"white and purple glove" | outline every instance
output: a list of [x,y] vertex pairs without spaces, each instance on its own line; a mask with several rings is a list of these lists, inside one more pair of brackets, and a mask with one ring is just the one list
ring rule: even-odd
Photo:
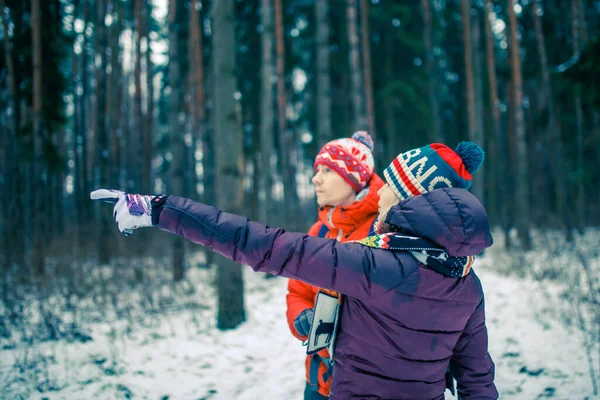
[[163,203],[167,196],[163,195],[155,196],[147,196],[143,195],[126,193],[122,191],[109,189],[99,189],[90,193],[91,200],[100,200],[111,203],[115,203],[113,211],[113,216],[118,226],[119,231],[128,236],[132,234],[134,229],[145,227],[152,227],[158,223],[157,218],[153,218],[152,212],[154,208]]

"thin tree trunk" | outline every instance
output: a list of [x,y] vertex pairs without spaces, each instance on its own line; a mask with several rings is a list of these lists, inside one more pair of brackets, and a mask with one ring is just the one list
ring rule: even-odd
[[[89,16],[91,7],[88,1],[84,0],[82,4],[83,12],[82,49],[79,58],[79,84],[81,87],[81,94],[78,99],[79,115],[79,125],[80,131],[78,141],[79,149],[76,162],[79,166],[77,170],[76,202],[79,213],[81,219],[79,225],[79,234],[82,238],[88,236],[90,222],[92,218],[91,205],[87,194],[90,192],[89,159],[91,159],[88,139],[90,130],[89,117],[89,107],[88,86],[89,82],[88,75],[88,47],[85,33],[89,25]],[[82,260],[85,250],[90,247],[85,241],[81,241],[78,250],[77,258]]]
[[262,201],[262,205],[260,208],[260,221],[266,224],[271,223],[272,202],[273,169],[271,166],[271,157],[274,147],[273,140],[274,136],[273,79],[274,75],[273,64],[273,47],[274,38],[273,9],[271,0],[261,0],[261,23],[263,27],[262,39],[262,54],[261,73],[262,77],[261,100],[260,152],[259,157],[260,162],[255,163],[259,168],[259,174],[260,178],[259,189],[260,193],[259,197]]
[[[585,214],[585,201],[584,174],[585,169],[584,162],[584,117],[582,101],[581,87],[581,83],[574,83],[574,93],[576,124],[576,165],[577,177],[575,194],[576,192],[575,219],[577,228],[580,232],[583,230]],[[582,22],[579,17],[578,6],[579,0],[571,0],[572,41],[573,54],[576,56],[580,53],[581,31]]]
[[505,192],[503,183],[505,180],[505,158],[506,150],[505,141],[502,133],[500,117],[500,101],[499,101],[494,40],[492,28],[492,21],[490,14],[493,10],[492,0],[486,0],[485,13],[486,64],[488,75],[488,90],[490,98],[490,104],[492,120],[493,138],[489,143],[489,151],[492,158],[491,166],[494,172],[490,177],[492,181],[491,187],[495,192],[493,199],[496,205],[495,209],[498,216],[500,226],[506,228],[507,215],[509,205],[505,197]]
[[[134,42],[135,54],[134,77],[135,84],[134,105],[134,125],[133,134],[138,136],[137,140],[138,144],[134,146],[137,148],[135,160],[136,162],[136,178],[135,183],[137,191],[142,193],[151,192],[148,187],[149,186],[148,171],[145,164],[145,153],[147,136],[145,132],[145,117],[143,112],[142,103],[143,99],[141,74],[142,70],[142,53],[141,44],[143,37],[143,0],[135,0],[135,37]],[[173,29],[170,25],[169,29]]]
[[[398,141],[398,136],[397,132],[394,105],[392,101],[382,101],[385,112],[385,123],[387,143],[386,144],[386,151],[384,155],[386,160],[393,160],[401,151]],[[393,57],[395,44],[389,27],[384,27],[383,32],[384,36],[383,43],[385,50],[384,72],[386,80],[390,82],[395,79]]]
[[[244,196],[243,179],[243,158],[241,121],[237,103],[232,101],[236,88],[235,63],[236,51],[234,5],[234,0],[219,0],[218,6],[213,3],[212,11],[213,23],[213,71],[214,93],[215,158],[217,191],[217,203],[222,210],[239,214],[242,209]],[[244,307],[243,288],[243,279],[241,266],[220,256],[218,271],[218,310],[217,327],[222,330],[235,328],[246,319]]]
[[4,148],[8,151],[5,159],[6,175],[5,174],[7,193],[14,193],[10,196],[4,196],[8,200],[3,205],[5,216],[4,222],[6,230],[3,235],[6,266],[14,262],[19,265],[23,266],[24,262],[25,249],[23,237],[24,216],[20,205],[23,201],[22,194],[22,181],[16,177],[21,176],[19,163],[21,151],[20,124],[20,97],[17,82],[17,75],[15,69],[14,57],[11,47],[11,40],[9,36],[9,18],[4,0],[0,0],[0,17],[2,21],[4,33],[3,37],[5,61],[7,67],[10,95],[9,102],[12,113],[11,126],[6,129],[10,133],[7,137],[8,145]]
[[369,4],[370,0],[361,0],[362,7],[361,14],[361,25],[362,33],[361,37],[364,72],[364,87],[366,107],[366,115],[367,125],[370,135],[376,140],[376,125],[373,94],[373,85],[371,59],[371,48],[369,20]]
[[5,4],[5,0],[0,0],[0,19],[1,17],[4,31],[3,40],[5,61],[7,69],[8,75],[10,94],[10,104],[12,111],[12,131],[17,138],[18,136],[19,127],[20,109],[18,103],[19,96],[18,93],[15,69],[14,58],[11,48],[11,41],[8,33],[9,31],[9,22],[7,12],[5,15],[5,10],[8,10]]
[[316,42],[317,48],[316,52],[317,76],[317,92],[316,97],[317,107],[316,111],[317,115],[317,143],[319,148],[332,139],[332,118],[331,79],[330,56],[331,51],[329,21],[329,0],[315,1],[316,33]]
[[[96,0],[96,15],[95,34],[96,84],[96,111],[95,136],[96,144],[95,181],[98,187],[106,187],[110,184],[109,149],[108,133],[105,122],[106,96],[106,57],[107,39],[105,22],[106,12],[106,0]],[[104,212],[100,214],[100,233],[98,239],[98,252],[99,262],[102,264],[108,263],[110,254],[110,215]]]
[[33,247],[33,270],[35,275],[40,276],[45,273],[45,244],[44,235],[47,218],[45,203],[47,181],[44,177],[46,173],[46,168],[43,147],[45,142],[43,112],[42,49],[41,22],[41,5],[39,0],[31,0],[31,18],[33,53],[33,107],[34,149],[34,186],[32,190],[34,201],[32,221]]
[[465,90],[467,98],[467,111],[468,133],[470,140],[476,141],[475,100],[473,70],[473,59],[471,33],[472,33],[471,26],[470,6],[471,0],[461,0],[462,32],[463,45],[464,51],[465,77]]
[[285,220],[293,230],[297,222],[294,217],[299,204],[297,194],[294,165],[292,162],[292,155],[293,141],[287,127],[286,112],[285,65],[285,55],[284,40],[282,0],[274,0],[277,64],[278,125],[280,142],[280,151],[279,158],[283,180],[285,216]]
[[146,92],[146,111],[144,123],[144,132],[143,167],[146,171],[146,175],[142,177],[147,181],[147,190],[154,193],[154,185],[152,179],[152,159],[154,155],[154,87],[153,81],[154,75],[154,66],[152,60],[152,51],[150,34],[152,27],[152,0],[146,0],[142,11],[143,23],[143,34],[146,40],[145,62],[146,82],[145,88]]
[[545,43],[545,38],[540,17],[542,13],[537,0],[532,0],[532,12],[536,37],[537,50],[541,69],[543,98],[542,108],[546,108],[548,112],[547,135],[546,142],[552,156],[548,158],[551,168],[548,175],[551,187],[553,187],[556,199],[556,210],[558,217],[564,221],[567,232],[567,236],[570,237],[571,224],[569,220],[565,197],[567,192],[564,177],[564,163],[561,139],[559,133],[559,127],[560,121],[556,115],[555,105],[553,94]]
[[511,73],[513,85],[513,106],[515,129],[516,162],[515,166],[516,172],[516,206],[517,211],[515,216],[517,228],[522,247],[527,250],[531,248],[531,239],[529,229],[529,218],[530,214],[529,207],[528,173],[527,168],[528,163],[527,144],[525,133],[524,113],[522,104],[523,98],[523,89],[519,43],[517,36],[517,20],[513,6],[513,0],[507,0],[509,18],[510,40],[510,55]]
[[[205,134],[205,122],[206,118],[205,107],[203,51],[202,17],[200,12],[201,6],[200,0],[192,0],[191,5],[189,25],[190,39],[190,57],[193,68],[191,73],[189,74],[191,83],[190,87],[191,93],[191,129],[193,136],[193,153],[195,153],[197,148],[202,145],[202,141]],[[197,176],[195,172],[196,160],[192,153],[192,166],[194,178],[192,184],[193,193],[197,193],[196,188],[198,180]]]
[[[183,130],[179,119],[179,115],[182,104],[181,102],[183,90],[180,74],[179,53],[179,38],[180,20],[184,17],[179,14],[181,8],[178,2],[183,0],[169,0],[169,77],[171,90],[170,101],[170,124],[171,128],[170,137],[170,146],[172,157],[170,170],[169,191],[175,194],[184,195],[184,170],[186,149],[183,137]],[[184,269],[185,249],[181,237],[174,237],[172,240],[172,261],[173,277],[174,281],[179,281],[183,279],[184,275]]]
[[359,49],[359,41],[357,29],[357,17],[356,12],[357,4],[357,0],[347,0],[346,4],[347,20],[347,26],[349,46],[349,64],[351,72],[351,82],[350,94],[354,116],[353,117],[353,131],[362,129],[366,129],[366,119],[363,100],[362,79]]
[[421,0],[421,7],[424,22],[423,27],[423,38],[425,50],[425,66],[428,82],[428,94],[431,111],[431,115],[433,127],[433,131],[432,138],[434,142],[444,143],[441,127],[441,121],[440,108],[437,95],[438,85],[438,72],[435,61],[433,40],[432,33],[432,16],[430,0]]
[[[467,111],[468,135],[470,140],[484,147],[483,138],[482,125],[478,126],[477,122],[476,109],[474,65],[473,42],[480,44],[480,37],[478,21],[471,25],[471,0],[461,0],[461,13],[463,25],[462,35],[464,51],[465,77],[465,88],[467,100]],[[484,178],[483,180],[484,171],[480,170],[473,178],[473,193],[482,201],[484,201]],[[477,75],[477,79],[482,78]]]
[[122,6],[120,1],[115,1],[116,7],[117,22],[113,24],[112,31],[112,69],[113,79],[112,96],[114,99],[114,106],[111,111],[112,113],[112,138],[111,165],[112,169],[111,174],[111,181],[114,187],[121,187],[120,171],[121,169],[121,143],[123,135],[121,118],[123,99],[123,91],[125,86],[123,83],[123,49],[120,43],[120,37],[123,27],[123,15]]
[[[475,109],[474,107],[475,127],[474,141],[479,144],[482,148],[486,149],[487,147],[485,132],[484,117],[483,70],[482,42],[481,35],[481,15],[478,8],[474,8],[474,19],[471,26],[472,30],[471,34],[473,46],[473,74]],[[486,185],[487,181],[485,168],[481,168],[473,177],[473,192],[483,203],[487,205],[486,191],[488,187]]]

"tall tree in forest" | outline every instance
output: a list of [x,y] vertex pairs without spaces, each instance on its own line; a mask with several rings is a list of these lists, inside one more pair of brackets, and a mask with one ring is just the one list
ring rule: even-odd
[[[564,165],[562,140],[559,135],[559,122],[557,119],[554,100],[544,33],[542,27],[541,17],[543,14],[538,0],[532,0],[531,7],[536,38],[537,51],[540,67],[541,78],[542,104],[539,106],[547,111],[546,136],[545,144],[548,146],[550,154],[549,161],[551,168],[548,178],[552,181],[556,200],[556,211],[558,216],[567,219],[567,215],[565,196],[567,192],[565,188],[563,167]],[[569,230],[570,223],[566,223],[567,230]]]
[[423,16],[423,41],[425,49],[425,66],[428,83],[428,92],[429,102],[431,109],[431,118],[433,126],[432,141],[443,143],[444,139],[442,135],[440,109],[438,97],[438,72],[435,61],[432,28],[432,16],[430,0],[421,0],[421,8]]
[[112,138],[111,155],[111,181],[112,187],[121,187],[120,176],[121,166],[121,149],[122,129],[121,125],[122,121],[122,109],[124,85],[123,82],[123,49],[120,40],[121,33],[124,27],[123,14],[123,6],[119,0],[111,2],[114,8],[115,20],[111,26],[111,70],[112,80],[110,88],[110,95],[112,98],[113,107],[108,111],[111,113],[111,134]]
[[520,49],[517,33],[517,20],[514,8],[513,0],[507,0],[507,8],[509,19],[509,27],[510,33],[509,37],[510,61],[512,82],[513,112],[515,136],[514,140],[516,149],[515,166],[516,174],[515,191],[516,209],[515,218],[518,234],[524,249],[531,249],[531,239],[529,230],[530,226],[529,195],[527,142],[525,134],[525,125],[523,107],[523,90]]
[[[202,17],[200,11],[202,4],[200,0],[191,0],[190,4],[189,35],[189,42],[190,64],[192,67],[189,74],[191,97],[190,111],[191,117],[191,130],[193,137],[193,149],[192,153],[195,154],[196,146],[202,143],[205,135],[206,125],[205,98],[204,75],[203,50]],[[192,179],[191,192],[196,193],[196,189],[197,179]],[[192,168],[195,172],[195,155],[191,158],[193,163]],[[202,157],[207,157],[205,152]],[[197,175],[193,173],[194,178]]]
[[88,33],[91,22],[90,17],[91,6],[88,0],[83,0],[81,6],[83,10],[82,15],[82,19],[83,25],[81,31],[81,49],[79,54],[78,67],[79,73],[78,86],[80,89],[78,99],[77,97],[79,135],[76,140],[79,144],[77,153],[75,185],[76,202],[79,213],[81,219],[79,229],[81,235],[85,236],[92,216],[91,207],[88,195],[91,189],[90,167],[92,156],[91,157],[89,134],[92,129],[90,129],[90,108],[89,71],[90,47],[88,44]]
[[[483,138],[483,132],[478,130],[477,118],[475,110],[476,106],[474,77],[473,30],[471,20],[471,0],[461,0],[462,34],[464,53],[465,77],[465,91],[467,103],[467,111],[468,133],[470,140],[484,147]],[[473,178],[473,193],[482,201],[484,200],[483,195],[484,191],[483,182],[483,171],[479,171]],[[475,32],[479,32],[479,27],[477,27]]]
[[361,37],[364,72],[364,88],[366,108],[366,121],[369,132],[374,139],[376,139],[376,134],[375,115],[373,93],[373,85],[371,59],[371,39],[369,19],[369,4],[370,0],[361,0],[362,9],[361,10]]
[[12,193],[12,196],[5,196],[6,201],[3,205],[4,217],[3,223],[5,231],[1,232],[6,265],[10,265],[13,261],[19,265],[23,265],[25,260],[25,244],[23,228],[25,223],[22,206],[24,202],[23,195],[23,183],[20,177],[23,169],[20,162],[21,149],[20,120],[21,116],[20,109],[20,96],[17,79],[17,72],[15,68],[15,56],[12,50],[12,42],[9,32],[9,10],[6,6],[5,0],[0,0],[0,17],[2,21],[4,53],[9,89],[9,105],[11,113],[10,125],[6,126],[5,137],[5,160],[4,187],[5,193]]
[[350,96],[352,104],[353,113],[352,130],[366,129],[366,120],[364,102],[362,79],[362,70],[360,61],[359,42],[357,24],[357,0],[346,0],[347,25],[349,46],[349,65],[351,72],[351,81]]
[[143,26],[143,34],[146,41],[145,62],[146,82],[145,86],[146,92],[146,115],[144,123],[144,131],[145,137],[143,155],[144,153],[143,162],[144,168],[147,168],[148,172],[144,179],[148,181],[149,188],[147,190],[153,191],[154,187],[152,179],[152,158],[154,154],[154,143],[155,139],[154,122],[154,64],[152,58],[151,35],[153,22],[154,20],[152,15],[153,5],[152,0],[146,0],[144,5],[143,16],[144,21]]
[[[184,173],[186,148],[183,136],[184,132],[181,121],[179,116],[181,111],[183,95],[183,90],[180,73],[179,48],[179,30],[181,27],[181,21],[184,17],[181,12],[181,3],[184,0],[169,0],[168,23],[169,21],[169,82],[171,89],[170,101],[169,124],[171,128],[169,138],[171,157],[169,184],[169,192],[185,195]],[[174,237],[172,240],[172,263],[173,277],[174,281],[180,281],[184,276],[185,248],[181,237]]]
[[[217,205],[225,212],[241,213],[244,199],[243,176],[243,140],[240,115],[237,109],[238,105],[234,100],[237,89],[235,71],[236,50],[234,4],[234,0],[220,0],[212,6],[213,32],[213,52],[214,112],[213,116],[215,135],[215,158]],[[222,330],[235,328],[245,320],[242,267],[232,261],[219,257],[218,265],[218,308],[217,327]]]
[[[142,105],[143,101],[143,95],[142,90],[144,85],[142,83],[142,63],[143,59],[142,48],[142,42],[144,39],[144,4],[144,0],[135,0],[135,32],[134,41],[135,55],[134,78],[135,83],[134,106],[134,126],[133,133],[138,136],[137,143],[134,147],[138,150],[135,159],[137,164],[135,169],[138,180],[135,183],[137,188],[145,192],[151,191],[149,179],[150,179],[150,168],[146,164],[147,136],[145,118]],[[170,25],[169,29],[174,29]]]
[[[105,118],[106,106],[106,65],[107,31],[105,23],[106,13],[106,0],[96,0],[96,21],[94,25],[94,42],[96,73],[95,79],[96,83],[95,89],[96,99],[94,134],[95,142],[95,177],[94,182],[97,187],[107,187],[110,183],[109,154],[109,144]],[[101,264],[107,263],[109,260],[110,250],[111,224],[110,215],[100,212],[100,233],[98,237],[98,257]]]
[[33,173],[34,179],[31,190],[33,197],[32,224],[33,244],[33,270],[36,275],[43,275],[45,271],[45,245],[44,234],[47,218],[45,200],[47,186],[45,176],[47,172],[44,158],[45,132],[43,112],[43,97],[42,33],[41,6],[39,0],[31,0],[31,18],[33,53],[33,120],[34,164]]
[[[574,191],[576,194],[575,213],[575,224],[581,232],[585,223],[584,219],[585,201],[584,176],[585,167],[584,164],[584,116],[582,100],[581,83],[575,83],[573,88],[574,92],[574,101],[576,124],[576,137],[575,141],[576,154],[575,169],[578,173],[575,183],[576,190]],[[580,18],[578,9],[580,4],[580,0],[571,0],[571,22],[572,46],[574,57],[579,57],[581,49],[581,26],[583,22]]]
[[496,206],[494,208],[500,226],[506,227],[506,215],[509,205],[505,198],[505,192],[503,183],[505,178],[505,141],[501,125],[500,107],[501,107],[498,91],[498,82],[496,68],[496,61],[494,37],[492,26],[492,18],[490,14],[493,10],[492,0],[486,0],[485,9],[485,31],[486,53],[486,63],[488,78],[488,86],[489,100],[492,120],[491,123],[493,133],[488,147],[491,160],[488,164],[494,172],[490,177],[490,191],[494,194],[488,197],[488,204],[492,203]]
[[[485,134],[484,115],[484,102],[483,75],[484,68],[483,65],[481,25],[481,15],[479,6],[474,6],[471,10],[472,23],[471,26],[471,32],[473,59],[473,84],[475,104],[475,142],[479,144],[482,148],[487,149],[487,142]],[[473,193],[484,202],[488,201],[485,197],[488,180],[485,175],[485,168],[482,168],[473,178]]]
[[329,0],[314,1],[316,25],[316,80],[317,84],[316,91],[316,120],[317,147],[320,147],[332,139],[332,114],[331,81],[330,58],[331,49],[329,22]]
[[273,139],[274,135],[274,109],[273,82],[274,72],[273,68],[274,32],[272,0],[261,0],[261,24],[263,29],[261,38],[262,46],[261,77],[261,93],[260,160],[260,192],[264,194],[262,205],[260,209],[260,218],[263,223],[271,223],[271,219],[270,215],[272,208],[272,180],[271,155],[274,149]]
[[287,104],[285,72],[285,55],[282,0],[274,0],[275,26],[276,48],[278,115],[279,151],[279,163],[283,180],[285,216],[284,217],[292,230],[296,221],[294,217],[299,205],[296,186],[295,167],[292,161],[293,151],[293,140],[287,126],[286,111]]

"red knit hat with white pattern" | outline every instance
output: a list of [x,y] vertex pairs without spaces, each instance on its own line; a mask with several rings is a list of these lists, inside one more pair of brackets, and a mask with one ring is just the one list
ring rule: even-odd
[[349,138],[336,139],[325,144],[320,151],[315,159],[314,168],[316,172],[317,165],[322,164],[327,166],[331,169],[339,174],[346,182],[358,192],[365,188],[372,176],[374,169],[374,161],[372,152],[374,147],[374,142],[368,132],[364,131],[357,131]]

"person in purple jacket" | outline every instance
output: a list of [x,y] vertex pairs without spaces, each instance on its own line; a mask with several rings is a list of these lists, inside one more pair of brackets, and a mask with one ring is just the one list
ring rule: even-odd
[[91,199],[115,202],[114,215],[120,231],[127,235],[137,228],[155,226],[207,247],[241,264],[250,265],[254,270],[304,281],[312,285],[340,292],[343,296],[336,339],[330,399],[444,399],[445,375],[448,364],[456,380],[459,399],[498,399],[494,378],[494,364],[488,352],[488,341],[482,285],[471,267],[475,256],[492,244],[488,218],[483,205],[468,190],[474,173],[483,162],[484,152],[474,143],[462,142],[454,150],[442,144],[433,144],[399,154],[384,171],[386,185],[380,190],[379,213],[374,234],[360,241],[345,243],[269,227],[201,203],[175,196],[140,196],[114,190],[100,189],[91,193]]

